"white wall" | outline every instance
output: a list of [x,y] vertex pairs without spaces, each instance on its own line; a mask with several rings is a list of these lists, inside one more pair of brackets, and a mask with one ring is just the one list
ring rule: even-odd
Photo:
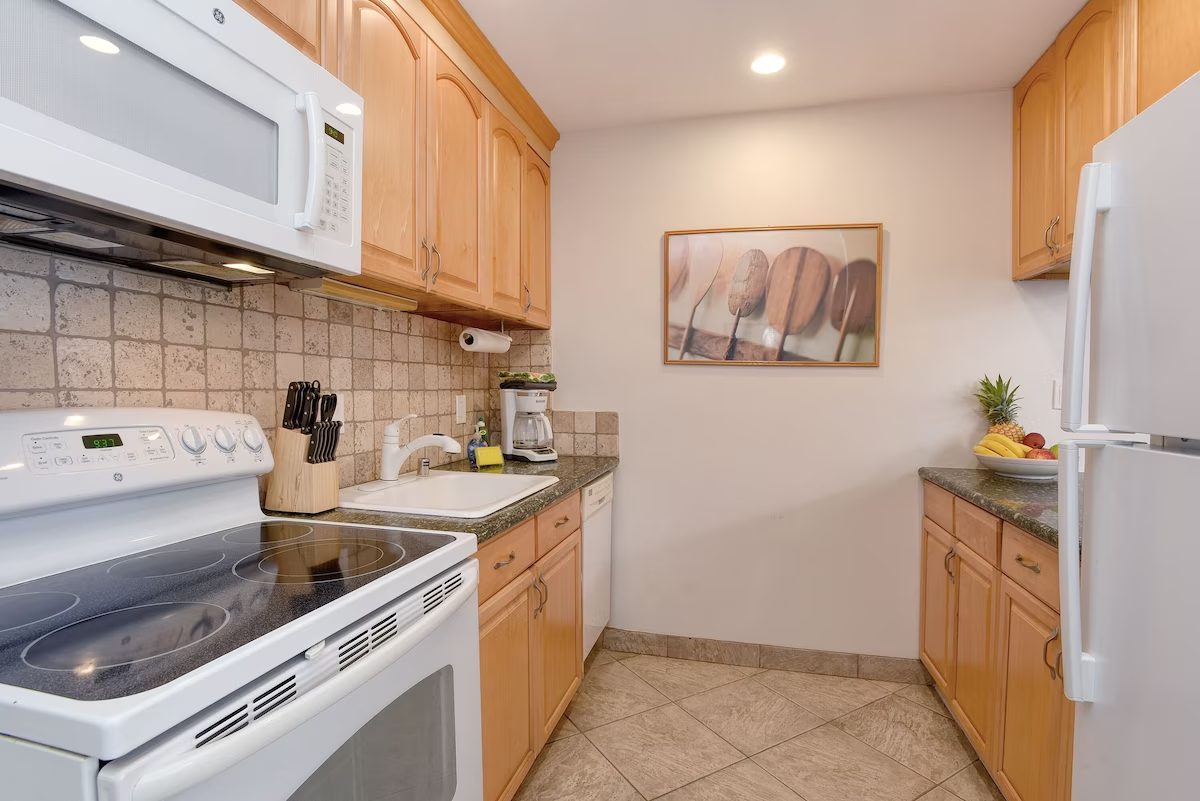
[[[626,629],[912,658],[917,653],[920,465],[974,466],[969,448],[984,429],[970,394],[981,373],[1015,375],[1024,386],[1026,426],[1056,440],[1049,381],[1060,370],[1066,291],[1065,282],[1014,283],[1009,279],[1011,202],[1010,95],[1002,92],[872,103],[568,134],[553,158],[554,365],[561,381],[555,405],[570,409],[612,409],[620,412],[622,464],[618,476],[615,528],[613,625]],[[662,232],[673,229],[882,221],[885,227],[881,368],[662,366]]]

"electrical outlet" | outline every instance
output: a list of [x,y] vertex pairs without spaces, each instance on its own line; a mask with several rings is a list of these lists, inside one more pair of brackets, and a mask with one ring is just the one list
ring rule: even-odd
[[466,400],[465,395],[455,395],[455,422],[459,424],[466,423]]
[[1056,378],[1057,379],[1052,379],[1052,409],[1061,411],[1062,407],[1062,386],[1060,380]]

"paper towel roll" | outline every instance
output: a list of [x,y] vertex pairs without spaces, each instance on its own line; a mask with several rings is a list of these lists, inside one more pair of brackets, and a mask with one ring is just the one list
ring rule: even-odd
[[465,328],[459,336],[459,344],[465,351],[491,353],[506,353],[510,348],[512,340],[509,336],[476,328]]

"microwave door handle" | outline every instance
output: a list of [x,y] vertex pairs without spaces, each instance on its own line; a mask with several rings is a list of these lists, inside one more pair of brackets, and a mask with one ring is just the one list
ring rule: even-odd
[[1064,429],[1071,432],[1106,432],[1106,426],[1087,423],[1083,418],[1083,402],[1086,336],[1092,283],[1093,261],[1098,215],[1111,209],[1111,165],[1104,163],[1088,163],[1082,168],[1077,206],[1073,249],[1070,270],[1064,363],[1064,392],[1061,423]]
[[294,227],[301,230],[312,230],[320,218],[322,197],[321,192],[325,182],[325,157],[323,145],[323,114],[317,93],[309,91],[296,95],[296,108],[305,114],[308,150],[308,171],[303,210],[295,214]]
[[363,685],[406,654],[466,603],[475,604],[478,581],[477,561],[472,560],[462,565],[463,584],[440,605],[351,669],[337,674],[296,699],[231,736],[183,754],[152,749],[130,760],[117,760],[106,765],[99,773],[100,795],[106,801],[164,801],[212,778],[301,726]]

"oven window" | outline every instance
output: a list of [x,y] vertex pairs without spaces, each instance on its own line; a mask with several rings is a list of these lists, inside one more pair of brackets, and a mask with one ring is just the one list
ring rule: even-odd
[[268,203],[277,202],[278,127],[277,123],[60,3],[37,0],[0,0],[0,96],[98,137],[184,171]]
[[336,752],[290,797],[292,801],[452,801],[456,788],[453,669],[448,665],[420,682],[374,717]]

